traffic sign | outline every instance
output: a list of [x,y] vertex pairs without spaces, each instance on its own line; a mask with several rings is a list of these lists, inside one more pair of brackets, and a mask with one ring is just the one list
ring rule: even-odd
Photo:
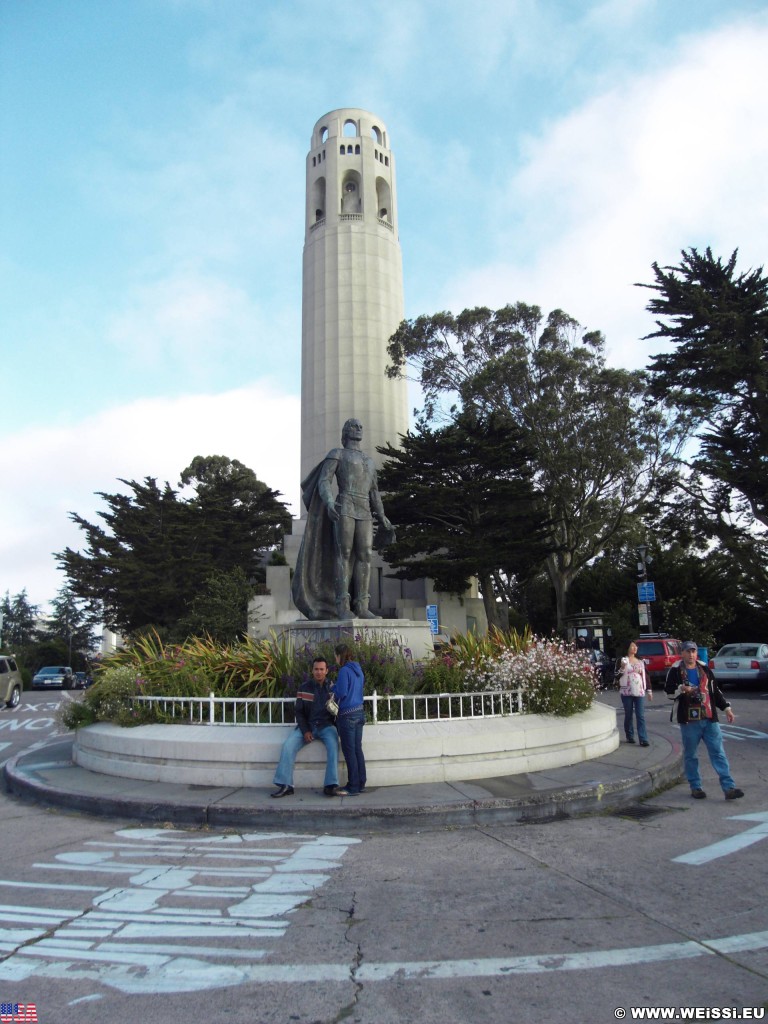
[[655,582],[642,582],[637,585],[638,595],[638,601],[646,603],[647,602],[651,602],[656,600],[655,591]]

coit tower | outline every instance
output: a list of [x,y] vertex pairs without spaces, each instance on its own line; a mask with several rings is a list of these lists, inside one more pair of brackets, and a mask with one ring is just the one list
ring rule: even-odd
[[386,378],[387,343],[404,316],[401,251],[398,236],[395,165],[385,124],[376,115],[356,107],[332,110],[316,122],[306,163],[305,239],[303,257],[301,480],[333,449],[340,445],[342,424],[351,416],[361,421],[364,429],[363,449],[381,463],[375,448],[388,442],[395,444],[408,427],[407,382]]

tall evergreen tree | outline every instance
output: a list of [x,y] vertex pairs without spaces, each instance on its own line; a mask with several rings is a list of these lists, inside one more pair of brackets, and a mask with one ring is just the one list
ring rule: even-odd
[[397,525],[397,541],[384,552],[389,563],[399,569],[398,576],[409,579],[431,577],[440,590],[457,593],[465,592],[472,576],[479,579],[488,623],[502,627],[507,625],[506,608],[516,600],[517,589],[547,555],[541,498],[532,485],[530,454],[515,426],[462,413],[452,425],[434,432],[421,423],[416,432],[403,435],[399,449],[390,445],[377,449],[387,459],[379,475],[379,488],[386,493],[387,513]]
[[201,591],[195,595],[185,616],[177,625],[175,631],[180,638],[187,636],[208,636],[222,643],[231,643],[241,638],[247,632],[248,604],[255,589],[240,566],[229,570],[215,569],[205,578]]
[[231,460],[223,456],[197,456],[181,475],[180,482],[183,487],[194,487],[192,506],[196,513],[192,554],[210,563],[219,571],[229,571],[240,567],[250,579],[258,573],[262,553],[280,543],[284,530],[290,525],[290,518],[284,505],[276,500],[280,495],[258,479],[254,471],[237,460]]
[[[654,356],[649,370],[653,395],[671,401],[691,419],[701,444],[690,464],[694,474],[688,490],[710,519],[714,534],[726,535],[732,530],[733,516],[746,515],[748,525],[755,521],[768,528],[768,280],[761,268],[740,272],[736,270],[737,250],[725,261],[715,258],[708,246],[703,255],[694,248],[682,251],[680,265],[661,267],[654,262],[655,284],[640,285],[657,293],[646,308],[658,318],[655,331],[646,336],[672,341],[673,349]],[[703,474],[712,484],[701,489],[694,476]]]
[[521,430],[532,455],[535,483],[543,498],[549,537],[547,568],[556,598],[558,627],[562,629],[571,584],[583,566],[626,533],[672,467],[680,436],[661,406],[653,407],[646,400],[644,375],[606,367],[603,336],[598,332],[581,334],[578,323],[559,309],[544,318],[539,307],[518,303],[496,311],[483,308],[467,310],[456,317],[447,312],[403,322],[390,340],[391,376],[398,376],[411,364],[424,394],[427,420],[439,416],[442,404],[453,402],[468,411],[503,416]]
[[191,497],[183,497],[166,482],[163,488],[150,476],[142,482],[122,480],[131,494],[100,494],[108,509],[98,513],[104,525],[93,524],[73,512],[71,518],[84,532],[87,542],[85,552],[67,549],[56,556],[68,578],[74,595],[101,603],[106,624],[120,633],[127,634],[151,625],[171,634],[190,612],[194,599],[205,590],[205,581],[216,571],[229,572],[239,566],[250,577],[256,573],[259,561],[270,546],[278,542],[291,517],[278,495],[241,464],[221,456],[198,457],[182,472],[181,487],[192,486]]
[[25,589],[12,598],[7,590],[0,606],[3,614],[2,633],[2,646],[5,650],[20,654],[33,643],[37,621],[39,614],[39,607],[30,603]]
[[63,586],[51,603],[52,612],[37,630],[37,638],[40,642],[50,644],[58,641],[62,650],[67,652],[67,664],[73,665],[73,655],[76,663],[80,665],[80,655],[85,660],[96,647],[96,626],[100,619],[100,609],[89,602],[78,599],[69,586]]

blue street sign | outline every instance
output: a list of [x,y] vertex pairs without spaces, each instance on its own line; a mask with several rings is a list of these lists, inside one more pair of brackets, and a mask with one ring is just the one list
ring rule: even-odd
[[427,621],[429,622],[431,633],[436,635],[439,631],[438,626],[438,608],[437,604],[431,604],[426,606]]
[[651,602],[656,600],[655,591],[655,582],[644,582],[637,585],[638,595],[638,601],[644,603]]

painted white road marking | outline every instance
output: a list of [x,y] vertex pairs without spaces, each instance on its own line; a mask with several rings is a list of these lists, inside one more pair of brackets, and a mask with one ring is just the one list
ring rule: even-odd
[[[128,993],[153,994],[204,991],[245,984],[360,982],[492,977],[565,971],[622,968],[644,963],[690,960],[719,953],[748,952],[768,948],[768,931],[629,948],[457,960],[295,964],[260,963],[288,928],[291,913],[339,866],[345,850],[361,840],[339,837],[256,833],[239,836],[211,836],[161,829],[123,829],[115,834],[116,843],[85,842],[81,849],[63,853],[41,871],[112,870],[115,888],[98,889],[86,910],[41,907],[45,887],[56,893],[61,887],[52,873],[50,884],[35,882],[35,905],[0,904],[0,949],[6,956],[0,964],[0,982],[17,982],[34,977],[84,980]],[[199,909],[179,904],[195,888],[205,891],[206,907]],[[768,813],[740,816],[742,820],[757,821],[761,839],[768,829]],[[211,865],[204,855],[209,851],[229,852],[229,862]],[[243,884],[244,873],[251,872],[250,884]]]
[[674,862],[696,865],[704,864],[747,847],[763,839],[768,837],[768,812],[759,812],[750,814],[731,816],[731,820],[757,821],[758,824],[742,833],[729,837],[707,846],[672,859]]
[[55,719],[51,718],[27,719],[12,718],[0,720],[0,729],[10,732],[14,732],[22,730],[31,731],[39,731],[43,729],[55,729],[56,725]]
[[[151,948],[128,961],[123,960],[106,974],[103,968],[87,962],[104,959],[84,951],[80,962],[41,962],[31,956],[24,960],[18,957],[0,964],[0,980],[19,981],[32,976],[101,982],[127,993],[196,991],[245,984],[265,984],[368,983],[376,981],[418,981],[476,977],[504,977],[516,974],[551,973],[566,971],[634,967],[641,963],[665,962],[739,952],[750,952],[768,948],[768,930],[705,940],[618,949],[597,950],[584,953],[543,954],[535,956],[460,960],[365,963],[358,967],[336,963],[293,964],[211,964],[201,961],[158,955],[153,958]],[[142,966],[146,972],[134,973],[133,966]]]
[[[9,956],[0,965],[0,980],[22,979],[31,973],[71,977],[73,969],[112,987],[124,988],[126,975],[141,979],[129,990],[146,992],[203,990],[236,983],[243,968],[271,952],[270,944],[285,934],[291,913],[339,867],[345,851],[360,839],[283,833],[257,833],[212,835],[154,828],[120,829],[112,842],[85,842],[80,849],[61,852],[52,861],[33,865],[40,871],[51,874],[51,883],[34,882],[35,891],[85,888],[94,895],[88,908],[46,910],[38,900],[34,907],[0,903],[0,951]],[[104,887],[59,886],[55,873],[83,872],[93,879],[109,875]],[[204,907],[178,905],[191,895]],[[0,880],[0,889],[18,883]]]
[[768,733],[761,731],[741,726],[722,724],[721,729],[723,735],[726,739],[739,741],[756,739],[761,740],[768,740]]

